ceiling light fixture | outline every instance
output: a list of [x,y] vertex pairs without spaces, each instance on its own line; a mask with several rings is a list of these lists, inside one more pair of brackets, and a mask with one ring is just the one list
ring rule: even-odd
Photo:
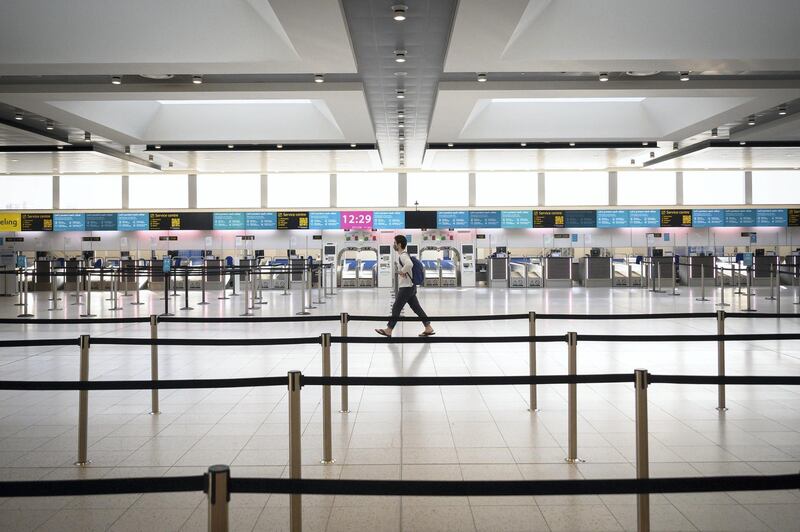
[[406,55],[407,51],[404,49],[395,49],[394,52],[395,58],[395,62],[399,63],[403,63],[406,62]]
[[577,144],[575,142],[571,142],[570,141],[569,146],[573,147]]
[[404,111],[401,109],[399,109],[398,112],[398,118],[402,119],[403,117],[404,119]]
[[673,142],[673,150],[678,150],[679,148],[679,143],[677,142]]
[[740,146],[742,146],[746,145],[746,142],[744,141],[740,141]]
[[112,76],[111,81],[112,84],[117,85],[121,85],[122,81],[121,76]]
[[171,160],[168,164],[169,168],[172,168],[173,167],[173,163]]
[[716,128],[712,128],[711,132],[711,136],[713,137],[717,137],[718,135],[718,129]]
[[84,141],[89,142],[91,141],[91,133],[87,131],[86,131],[84,135]]
[[192,83],[195,84],[202,84],[203,82],[203,76],[201,75],[194,75],[192,78]]
[[276,145],[277,149],[282,149],[283,147],[283,145],[282,144],[278,144]]
[[601,72],[599,75],[599,81],[602,82],[606,82],[609,80],[609,76],[607,72]]
[[650,153],[650,157],[651,159],[655,157],[655,153],[651,151]]
[[58,151],[59,150],[63,150],[63,146],[57,146]]
[[635,165],[635,159],[630,159],[630,163],[631,165]]
[[784,105],[783,105],[778,108],[778,115],[783,116],[785,116],[787,113],[787,107]]
[[353,143],[351,143],[350,146],[352,148],[356,148],[357,146],[357,144]]
[[227,149],[233,149],[234,147],[234,145],[230,144],[226,146],[229,148]]
[[683,71],[679,73],[680,77],[679,78],[681,82],[686,82],[690,80],[689,72],[687,71]]
[[400,4],[392,6],[393,15],[393,19],[396,21],[401,22],[406,20],[406,13],[408,9],[407,5]]
[[397,89],[396,92],[396,97],[399,99],[404,99],[405,97],[405,93],[404,89]]
[[398,123],[398,127],[400,128],[404,128],[405,126],[404,122],[403,121],[399,121]]
[[486,82],[488,78],[487,79],[487,74],[483,73],[478,73],[477,76],[477,81],[480,82]]
[[448,143],[447,145],[448,147],[452,147],[455,145],[452,143]]
[[315,74],[314,77],[314,82],[317,83],[323,83],[324,81],[324,75],[322,74]]
[[754,126],[756,123],[756,119],[755,115],[751,115],[748,119],[748,122],[747,122],[749,126]]
[[14,119],[19,121],[23,120],[24,117],[22,112],[20,111],[16,111]]
[[160,150],[161,149],[161,145],[156,145],[153,147],[157,150]]
[[527,145],[527,143],[523,142],[521,143],[520,144],[521,147],[526,147]]
[[53,121],[51,120],[47,120],[46,123],[46,130],[50,131],[54,130],[54,128],[55,126]]
[[149,162],[150,161],[153,161],[154,159],[154,157],[151,153],[148,157]]

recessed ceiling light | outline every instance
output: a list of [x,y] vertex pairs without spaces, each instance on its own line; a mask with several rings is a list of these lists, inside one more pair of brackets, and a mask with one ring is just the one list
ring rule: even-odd
[[112,76],[111,81],[112,84],[116,85],[120,85],[122,82],[121,76]]
[[154,156],[151,154],[148,155],[148,160],[151,161],[155,160],[154,159]]
[[161,149],[161,145],[156,145],[153,147],[157,150],[160,150]]
[[679,148],[679,143],[677,142],[673,142],[673,150],[678,150]]
[[226,146],[229,148],[227,149],[233,149],[234,147],[234,145],[230,144]]
[[396,92],[396,97],[399,99],[404,99],[405,97],[405,93],[404,89],[397,89]]
[[754,126],[756,123],[756,119],[755,115],[751,115],[748,119],[748,122],[747,122],[749,126]]
[[393,16],[394,21],[406,21],[406,13],[409,8],[405,5],[400,4],[392,6]]
[[572,147],[573,147],[577,144],[575,142],[571,142],[568,144]]
[[655,157],[655,153],[651,151],[649,155],[650,155],[650,158],[654,158]]
[[635,159],[630,159],[630,163],[631,165],[635,165]]
[[282,149],[283,147],[283,145],[282,144],[278,144],[275,146],[279,149]]
[[739,145],[740,144],[742,146],[746,145],[746,142],[744,141],[740,141]]
[[192,83],[195,84],[202,84],[203,82],[203,77],[200,75],[194,75],[192,78]]
[[406,55],[407,51],[404,49],[395,49],[394,52],[395,58],[395,62],[400,63],[404,63],[406,60]]
[[679,73],[679,78],[681,82],[686,82],[690,80],[689,72],[687,71],[683,71]]
[[480,82],[486,82],[487,80],[487,75],[484,73],[479,73],[477,76],[477,81]]
[[599,81],[603,82],[607,82],[609,80],[609,76],[607,72],[601,72],[599,75]]
[[452,147],[455,145],[452,143],[448,143],[447,145],[448,147]]
[[716,128],[712,128],[711,132],[711,136],[713,137],[717,137],[718,135],[718,129]]
[[168,167],[172,168],[173,167],[173,163],[171,160],[168,164]]
[[521,143],[520,144],[521,147],[526,147],[527,145],[527,143],[523,142]]
[[46,130],[48,130],[50,131],[54,130],[54,122],[51,120],[47,120],[46,123]]
[[322,74],[315,74],[314,78],[314,82],[317,83],[323,83],[324,81],[324,75]]
[[59,150],[63,150],[63,146],[57,146],[58,151]]
[[15,120],[21,121],[24,117],[22,112],[21,111],[17,111],[15,114]]
[[357,146],[357,144],[353,143],[351,143],[350,146],[352,148],[356,148]]
[[403,117],[404,119],[404,112],[401,108],[399,111],[398,109],[398,118],[402,119]]
[[89,142],[91,141],[91,133],[87,131],[86,131],[84,135],[84,141]]
[[779,107],[778,111],[778,115],[783,116],[787,114],[787,107],[784,105],[783,105]]

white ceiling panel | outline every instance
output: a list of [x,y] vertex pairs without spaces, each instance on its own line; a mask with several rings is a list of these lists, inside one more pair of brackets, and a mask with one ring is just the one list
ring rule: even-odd
[[0,173],[17,174],[47,174],[51,175],[70,174],[84,174],[95,173],[120,175],[134,173],[152,173],[157,171],[146,166],[136,164],[97,152],[87,151],[80,152],[64,152],[10,153],[4,152],[0,154]]
[[650,168],[657,169],[695,170],[756,169],[797,169],[800,165],[800,148],[794,147],[712,147],[653,164]]

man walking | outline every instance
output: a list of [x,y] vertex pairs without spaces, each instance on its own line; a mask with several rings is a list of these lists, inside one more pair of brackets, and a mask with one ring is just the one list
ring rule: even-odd
[[422,283],[424,276],[421,264],[418,260],[417,272],[414,271],[415,262],[406,250],[408,240],[402,235],[395,235],[393,248],[397,254],[396,266],[398,278],[398,289],[392,309],[392,314],[385,329],[374,329],[377,333],[383,336],[390,337],[404,307],[407,303],[420,319],[424,325],[425,329],[419,336],[431,336],[435,333],[425,312],[422,308],[417,297],[417,285]]

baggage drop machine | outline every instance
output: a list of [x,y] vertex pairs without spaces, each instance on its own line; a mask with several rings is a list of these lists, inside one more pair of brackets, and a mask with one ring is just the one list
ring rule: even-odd
[[419,255],[424,268],[425,278],[425,286],[456,287],[460,285],[459,280],[459,276],[461,269],[460,265],[461,261],[459,252],[455,248],[448,246],[428,246],[421,248]]
[[343,248],[338,252],[336,260],[337,270],[338,286],[344,288],[369,287],[367,288],[376,287],[377,281],[378,258],[379,258],[378,250],[372,247],[357,247],[351,246]]
[[392,246],[383,244],[379,246],[379,253],[377,279],[378,288],[392,288],[393,284],[393,271],[392,250]]

